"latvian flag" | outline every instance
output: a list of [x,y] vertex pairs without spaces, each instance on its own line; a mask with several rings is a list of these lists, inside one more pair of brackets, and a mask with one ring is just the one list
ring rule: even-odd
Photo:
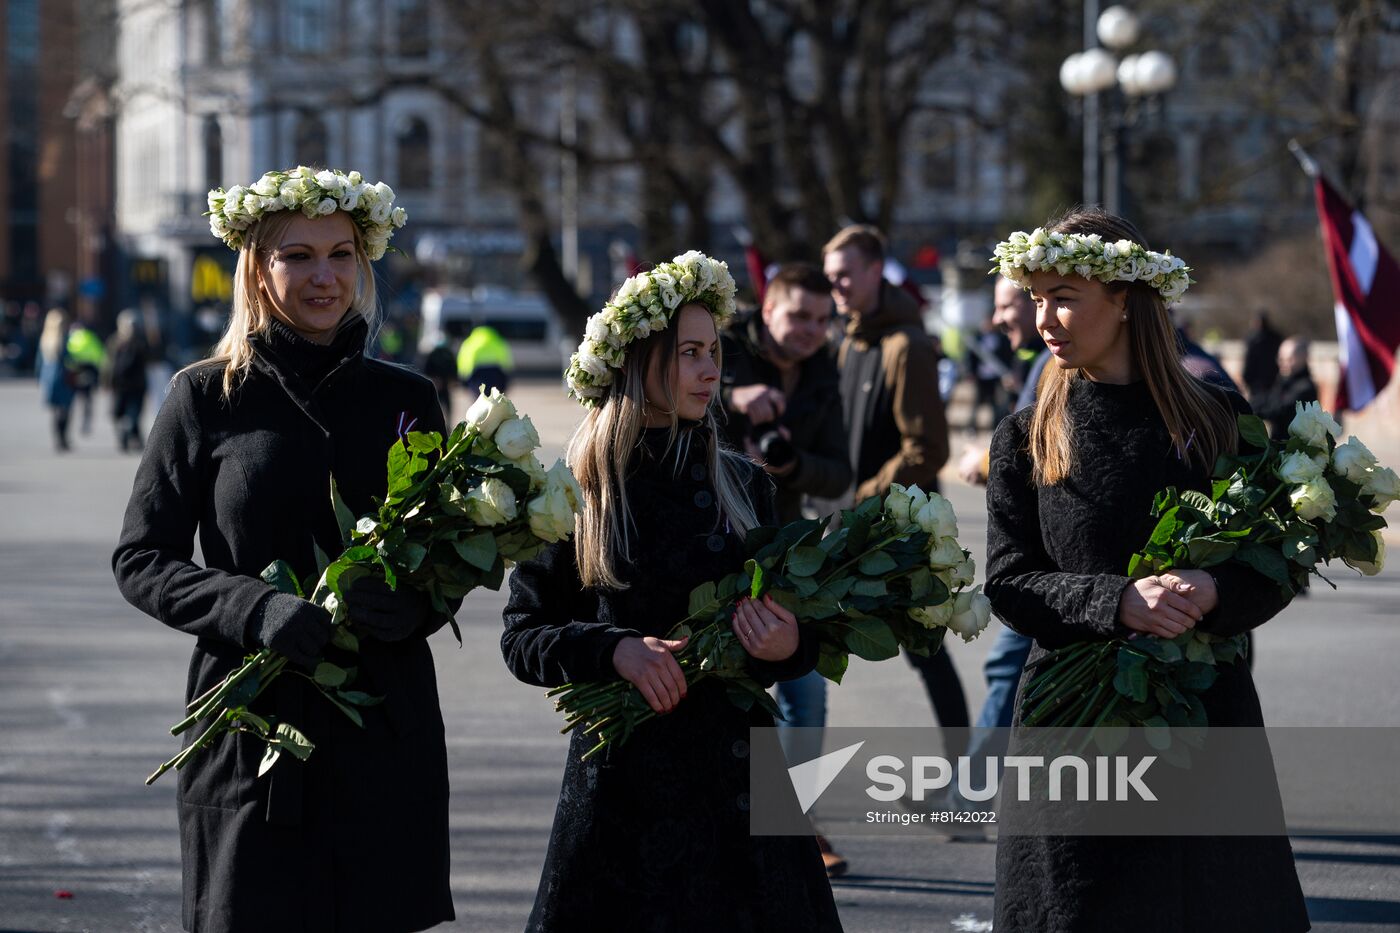
[[1335,298],[1335,313],[1341,369],[1335,409],[1360,411],[1382,390],[1392,376],[1400,343],[1400,266],[1376,237],[1365,217],[1347,203],[1319,173],[1315,181],[1315,193]]

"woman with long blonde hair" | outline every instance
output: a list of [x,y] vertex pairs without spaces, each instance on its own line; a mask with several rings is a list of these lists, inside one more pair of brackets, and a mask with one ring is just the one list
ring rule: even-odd
[[[112,563],[121,591],[131,603],[166,625],[196,637],[186,684],[186,702],[221,682],[251,652],[270,647],[306,674],[323,658],[357,670],[356,689],[384,700],[361,710],[362,726],[331,706],[304,676],[282,677],[249,705],[264,721],[294,723],[316,746],[304,763],[286,754],[266,768],[261,740],[233,731],[178,771],[185,929],[194,931],[417,931],[454,918],[449,876],[446,751],[429,636],[446,622],[420,593],[372,577],[354,583],[345,598],[358,647],[331,643],[328,612],[264,582],[259,575],[274,559],[288,562],[302,582],[318,579],[318,553],[336,555],[344,546],[329,491],[332,479],[354,515],[369,513],[386,493],[385,454],[407,432],[445,429],[433,385],[410,371],[367,357],[364,350],[377,309],[372,267],[404,217],[387,185],[369,185],[358,175],[299,167],[209,195],[211,231],[238,253],[232,319],[212,358],[178,372],[148,438]],[[203,563],[193,560],[197,534]]]
[[[1207,491],[1216,456],[1237,450],[1236,415],[1249,410],[1238,394],[1202,383],[1182,366],[1182,348],[1166,310],[1190,285],[1189,269],[1178,257],[1152,251],[1132,224],[1098,209],[1077,209],[1030,234],[1017,233],[996,248],[1001,274],[1029,289],[1037,307],[1037,328],[1053,356],[1041,377],[1036,404],[1005,419],[992,437],[988,489],[988,552],[986,593],[1003,622],[1034,640],[1027,671],[1048,651],[1079,642],[1134,637],[1172,638],[1194,627],[1223,637],[1244,633],[1275,616],[1288,601],[1277,585],[1244,564],[1228,563],[1206,570],[1178,570],[1134,580],[1126,575],[1131,555],[1147,542],[1157,521],[1150,512],[1155,495],[1169,486]],[[1059,933],[1122,928],[1163,933],[1256,930],[1305,931],[1309,924],[1288,841],[1283,837],[1052,837],[1009,834],[998,841],[995,929],[1000,933]],[[1210,726],[1263,726],[1259,701],[1247,664],[1220,665],[1218,681],[1202,698]],[[1276,788],[1258,787],[1260,805],[1280,807]]]
[[67,350],[67,342],[72,319],[66,309],[54,308],[48,311],[45,317],[38,346],[38,375],[42,398],[46,406],[50,408],[53,439],[56,452],[62,453],[71,450],[68,436],[71,411],[75,398],[74,379]]
[[[744,535],[760,521],[772,521],[772,486],[758,466],[720,445],[713,417],[719,378],[718,325],[733,313],[733,282],[724,264],[691,252],[628,280],[594,319],[567,373],[571,390],[589,409],[569,446],[569,463],[584,493],[576,536],[519,565],[511,576],[502,647],[507,664],[520,680],[540,686],[618,678],[632,682],[660,717],[641,727],[628,743],[583,761],[592,741],[576,730],[571,741],[557,813],[529,930],[840,930],[821,856],[813,837],[750,837],[748,829],[748,729],[773,723],[758,706],[746,712],[729,703],[722,683],[707,680],[688,690],[674,654],[686,641],[667,637],[685,615],[691,588],[742,568]],[[732,623],[757,677],[771,683],[800,676],[815,667],[815,653],[791,614],[767,598],[741,604]]]

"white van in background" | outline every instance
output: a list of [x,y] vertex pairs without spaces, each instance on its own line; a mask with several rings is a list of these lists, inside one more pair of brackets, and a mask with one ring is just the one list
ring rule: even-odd
[[561,330],[552,307],[542,296],[493,286],[478,286],[473,288],[433,288],[424,293],[421,306],[422,326],[419,343],[420,352],[430,352],[444,336],[454,352],[473,326],[491,326],[509,343],[516,370],[562,374],[573,347]]

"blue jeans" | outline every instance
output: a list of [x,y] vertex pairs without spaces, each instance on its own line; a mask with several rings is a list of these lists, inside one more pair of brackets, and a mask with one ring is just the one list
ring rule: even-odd
[[[826,718],[826,679],[814,670],[794,680],[776,683],[777,704],[785,719],[778,722],[780,743],[790,766],[814,759],[821,754],[821,733],[814,730],[824,727]],[[793,727],[803,728],[810,731],[795,732]]]
[[[1014,716],[1016,695],[1020,678],[1034,640],[1003,625],[996,637],[984,664],[984,674],[988,687],[988,692],[970,738],[967,755],[973,759],[972,774],[979,775],[985,773],[976,759],[982,756],[994,756],[999,758],[1006,753],[1006,732],[995,731],[1010,727]],[[977,805],[960,800],[955,787],[953,797],[964,809],[977,809]]]

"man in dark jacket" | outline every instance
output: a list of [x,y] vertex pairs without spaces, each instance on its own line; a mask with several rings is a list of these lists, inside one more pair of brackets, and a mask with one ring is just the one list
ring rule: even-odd
[[1297,403],[1317,401],[1319,397],[1317,388],[1311,376],[1308,363],[1309,343],[1306,339],[1293,337],[1284,341],[1278,351],[1278,377],[1273,386],[1254,403],[1255,412],[1269,423],[1272,438],[1283,441],[1288,439],[1287,429],[1295,414]]
[[727,418],[725,433],[730,444],[761,463],[776,483],[778,519],[784,524],[801,518],[803,495],[833,498],[844,493],[851,483],[837,367],[827,345],[827,329],[833,307],[824,276],[815,266],[801,262],[782,266],[769,283],[761,310],[739,317],[722,336],[723,356],[721,399]]
[[[846,337],[839,350],[840,379],[856,485],[855,500],[886,494],[892,482],[933,491],[938,488],[938,472],[949,457],[948,425],[938,386],[938,362],[932,339],[925,332],[918,304],[910,294],[883,280],[884,238],[875,228],[858,224],[841,230],[823,249],[823,267],[839,312],[847,317]],[[965,729],[970,723],[961,684],[946,651],[939,650],[927,658],[906,654],[921,675],[939,723],[945,729]],[[945,736],[945,754],[955,761],[962,742],[949,732]]]
[[[722,336],[723,360],[721,399],[728,420],[725,429],[729,443],[762,464],[775,483],[778,520],[784,524],[801,518],[804,495],[833,499],[845,494],[852,481],[837,369],[826,339],[833,309],[830,291],[822,271],[809,263],[792,263],[781,266],[768,284],[760,311],[739,317]],[[781,732],[785,753],[794,765],[821,754],[821,732],[826,720],[826,679],[814,671],[794,680],[779,682],[776,690],[785,725],[801,730]],[[847,865],[822,836],[817,837],[829,876],[844,875]]]
[[1266,312],[1261,309],[1256,312],[1253,326],[1246,336],[1243,369],[1243,382],[1250,399],[1256,402],[1271,389],[1279,374],[1279,368],[1276,360],[1283,338],[1271,325]]

